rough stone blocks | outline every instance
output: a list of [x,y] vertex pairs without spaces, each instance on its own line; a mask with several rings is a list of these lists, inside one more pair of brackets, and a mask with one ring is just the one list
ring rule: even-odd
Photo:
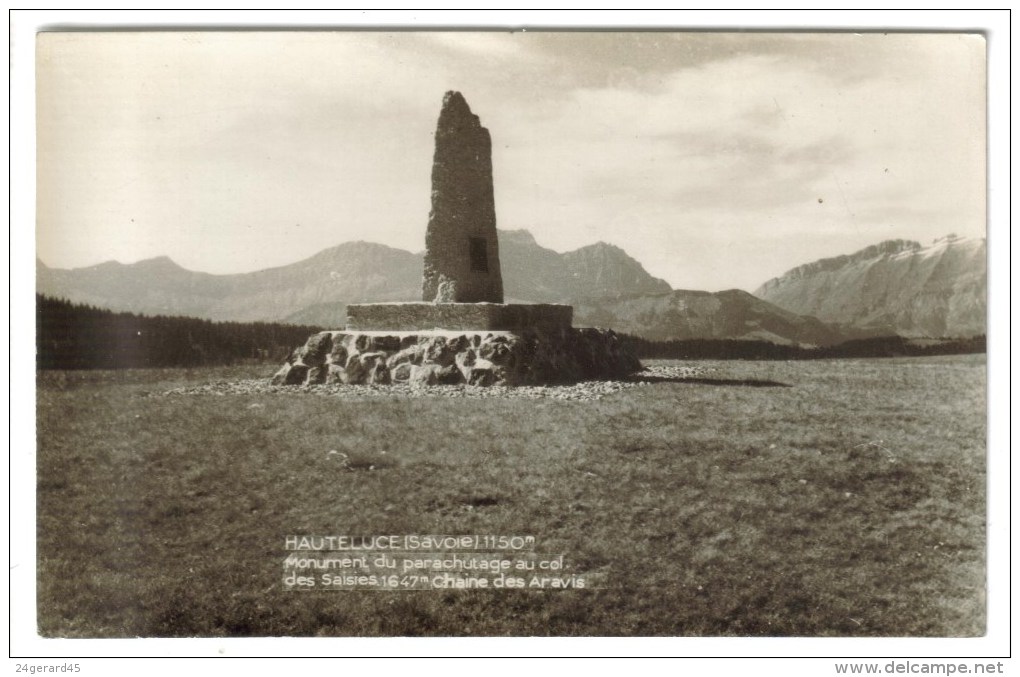
[[313,335],[304,346],[296,350],[271,381],[277,385],[356,384],[381,384],[404,383],[415,385],[540,385],[626,377],[642,368],[640,363],[612,331],[597,329],[570,329],[551,331],[529,329],[520,331],[444,331],[386,332],[331,331]]

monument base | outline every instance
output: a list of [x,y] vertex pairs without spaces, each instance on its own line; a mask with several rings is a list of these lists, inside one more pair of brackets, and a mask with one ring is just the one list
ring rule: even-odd
[[347,306],[346,329],[351,330],[377,330],[408,331],[441,329],[446,330],[490,330],[511,331],[526,328],[533,328],[543,331],[565,330],[571,327],[573,309],[570,305],[549,304],[455,303],[398,302],[392,303],[353,304]]
[[552,331],[530,328],[516,331],[456,330],[379,331],[338,330],[314,334],[303,347],[297,349],[271,380],[274,385],[353,384],[380,384],[403,383],[426,385],[540,385],[620,378],[641,370],[641,363],[621,342],[618,336],[610,330],[569,328]]

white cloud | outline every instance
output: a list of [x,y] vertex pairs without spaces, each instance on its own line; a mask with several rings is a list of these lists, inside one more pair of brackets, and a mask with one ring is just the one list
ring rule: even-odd
[[[508,174],[526,178],[515,183],[516,195],[506,197],[503,222],[535,219],[535,204],[546,204],[553,225],[544,241],[557,248],[577,247],[594,236],[618,242],[665,277],[695,285],[710,271],[688,276],[690,263],[680,255],[663,253],[663,240],[712,243],[760,240],[762,232],[778,242],[818,242],[820,233],[830,237],[836,246],[863,246],[889,236],[890,223],[910,237],[933,236],[954,230],[974,232],[983,229],[983,112],[980,72],[966,72],[974,63],[936,59],[937,64],[884,64],[869,77],[835,78],[802,57],[742,55],[669,74],[658,87],[583,89],[544,117],[534,116],[519,130],[514,153],[507,153]],[[720,270],[711,286],[755,286],[758,281]],[[815,256],[795,245],[783,248],[795,257]],[[760,266],[753,266],[748,275],[760,275]],[[682,231],[683,238],[663,234]],[[792,259],[790,266],[809,259]]]
[[[531,228],[540,242],[564,251],[601,239],[621,245],[655,273],[688,288],[750,287],[791,266],[891,237],[932,238],[950,231],[977,232],[983,227],[983,54],[979,44],[950,37],[759,36],[744,42],[732,36],[639,40],[631,36],[446,33],[300,33],[166,34],[57,35],[41,65],[40,160],[40,256],[58,267],[166,254],[195,269],[226,273],[291,262],[343,241],[363,238],[415,250],[422,245],[428,206],[432,135],[443,91],[459,88],[492,133],[499,226]],[[766,263],[754,257],[778,242]]]

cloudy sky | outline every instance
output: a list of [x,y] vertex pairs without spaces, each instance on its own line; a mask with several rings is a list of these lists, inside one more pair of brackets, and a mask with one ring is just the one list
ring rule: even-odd
[[928,242],[946,234],[985,235],[985,41],[978,34],[409,32],[43,33],[37,50],[37,254],[47,265],[65,268],[167,255],[188,269],[229,274],[291,263],[343,242],[361,239],[421,251],[429,208],[432,137],[444,91],[460,90],[492,135],[497,222],[502,229],[529,229],[541,245],[563,252],[602,240],[622,247],[653,273],[681,289],[750,289],[796,265],[896,237]]

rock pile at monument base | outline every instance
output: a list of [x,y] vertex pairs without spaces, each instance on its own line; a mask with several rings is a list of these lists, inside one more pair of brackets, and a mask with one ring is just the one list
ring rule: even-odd
[[555,332],[530,329],[515,331],[368,331],[346,330],[320,332],[295,351],[272,379],[273,385],[354,384],[386,384],[399,383],[429,385],[462,384],[483,386],[502,385],[541,385],[621,378],[641,370],[640,362],[612,330],[571,328]]

